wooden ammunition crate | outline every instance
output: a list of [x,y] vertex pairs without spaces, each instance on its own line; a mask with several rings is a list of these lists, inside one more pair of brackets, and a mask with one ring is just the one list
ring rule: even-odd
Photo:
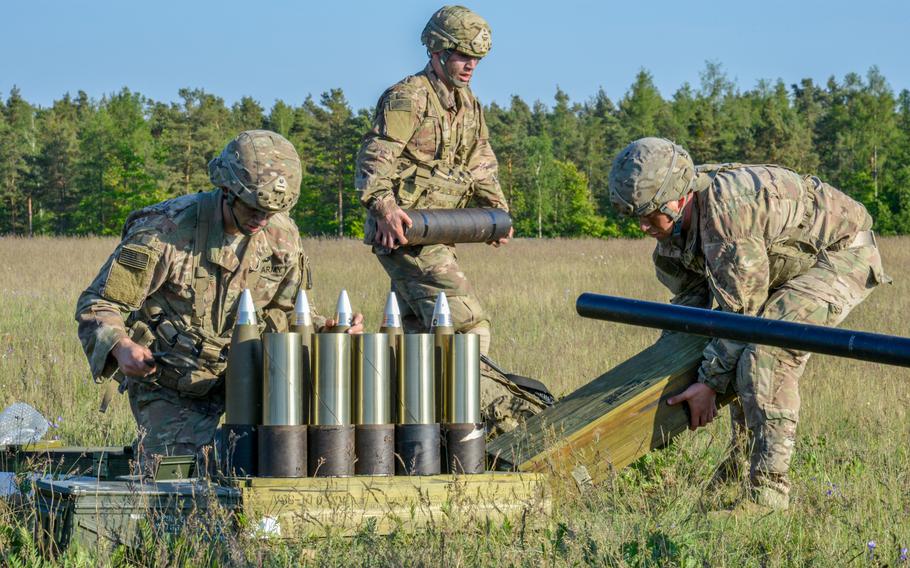
[[243,510],[253,530],[285,538],[334,534],[350,534],[366,529],[382,534],[441,524],[490,522],[499,522],[508,516],[518,522],[532,522],[538,524],[550,515],[550,499],[544,474],[490,472],[476,475],[462,475],[326,478],[233,478],[229,482],[240,490]]

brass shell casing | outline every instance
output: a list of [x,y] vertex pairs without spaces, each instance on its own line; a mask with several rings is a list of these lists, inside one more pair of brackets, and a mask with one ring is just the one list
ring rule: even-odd
[[469,333],[454,335],[450,367],[451,371],[450,380],[446,383],[445,400],[445,418],[440,422],[460,424],[483,422],[480,409],[480,335]]
[[272,426],[291,426],[307,424],[309,405],[305,403],[306,397],[303,379],[304,353],[301,336],[296,333],[265,333],[263,337],[263,368],[262,397],[263,403],[262,424]]
[[354,335],[353,410],[353,422],[358,425],[392,424],[392,391],[390,359],[389,336],[383,332]]
[[351,425],[351,369],[352,335],[343,333],[318,333],[313,335],[312,367],[313,387],[311,408],[312,412],[310,423],[314,425],[326,426],[337,425],[342,426]]
[[430,334],[405,334],[401,345],[398,380],[398,424],[437,424],[435,403],[436,399],[434,368],[434,336]]
[[441,326],[434,329],[434,361],[436,422],[443,423],[450,412],[448,406],[447,394],[451,389],[450,385],[453,379],[454,372],[452,354],[454,342],[454,328],[450,326]]

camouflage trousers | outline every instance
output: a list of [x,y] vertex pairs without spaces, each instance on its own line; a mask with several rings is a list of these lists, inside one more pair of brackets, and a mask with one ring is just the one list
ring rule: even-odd
[[[423,246],[404,247],[390,251],[374,247],[378,259],[391,279],[391,288],[397,295],[402,313],[402,324],[406,333],[429,332],[438,292],[444,292],[448,300],[455,330],[459,333],[472,333],[480,335],[481,353],[488,354],[491,341],[491,324],[464,273],[459,266],[455,246],[439,244]],[[539,412],[536,406],[514,395],[504,386],[488,377],[487,372],[483,370],[481,381],[481,407],[487,426],[488,433],[496,434],[511,430],[527,418]]]
[[[750,456],[750,480],[758,501],[787,502],[790,486],[788,473],[795,444],[800,405],[798,382],[810,357],[809,353],[784,348],[749,344],[743,352],[737,364],[736,388],[740,400],[731,405],[734,461],[737,453]],[[823,252],[813,267],[775,290],[764,305],[761,316],[768,319],[832,326],[840,324],[855,306],[864,300],[878,284],[889,280],[883,273],[878,249],[873,245],[830,252]]]
[[153,474],[156,466],[156,456],[181,455],[197,455],[197,471],[214,471],[215,461],[213,450],[214,435],[225,408],[223,388],[216,388],[204,399],[181,396],[177,391],[138,380],[131,380],[128,387],[130,406],[138,427],[137,438],[134,444],[135,454],[139,457],[140,470],[146,474]]

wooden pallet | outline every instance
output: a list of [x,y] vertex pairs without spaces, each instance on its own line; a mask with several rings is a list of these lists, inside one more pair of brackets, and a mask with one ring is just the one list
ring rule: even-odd
[[[495,439],[488,444],[488,454],[505,466],[517,466],[518,471],[535,472],[556,471],[567,472],[586,472],[595,483],[636,460],[651,450],[665,446],[673,437],[686,430],[688,423],[687,409],[683,406],[670,406],[665,403],[667,398],[684,390],[694,379],[707,339],[702,337],[676,333],[665,335],[653,345],[560,400],[557,404],[529,420],[525,426]],[[732,396],[718,400],[721,405],[728,403]]]
[[242,507],[252,529],[283,538],[337,534],[351,534],[364,530],[387,534],[397,531],[457,523],[500,522],[508,516],[517,523],[546,518],[551,510],[545,476],[537,474],[490,472],[483,474],[455,476],[451,475],[329,478],[233,478],[230,483],[241,491]]

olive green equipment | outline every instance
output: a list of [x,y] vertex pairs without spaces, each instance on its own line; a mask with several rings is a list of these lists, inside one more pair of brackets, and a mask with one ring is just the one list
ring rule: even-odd
[[434,336],[434,360],[436,421],[441,423],[445,421],[450,411],[445,395],[449,390],[453,372],[452,365],[452,358],[453,340],[455,331],[447,298],[444,292],[438,292],[431,323],[431,331]]
[[229,424],[239,424],[256,425],[261,421],[262,345],[255,309],[249,289],[244,289],[240,299],[236,321],[232,334],[225,375],[226,402],[225,409],[225,421]]
[[396,422],[398,418],[399,398],[399,378],[402,372],[400,355],[402,351],[403,333],[400,308],[395,291],[389,291],[381,325],[379,332],[389,335],[389,352],[391,375],[392,422]]
[[225,375],[225,422],[221,430],[221,470],[229,475],[256,475],[259,451],[257,427],[261,423],[262,411],[262,348],[255,308],[250,291],[246,288],[241,295],[235,326],[233,330]]

